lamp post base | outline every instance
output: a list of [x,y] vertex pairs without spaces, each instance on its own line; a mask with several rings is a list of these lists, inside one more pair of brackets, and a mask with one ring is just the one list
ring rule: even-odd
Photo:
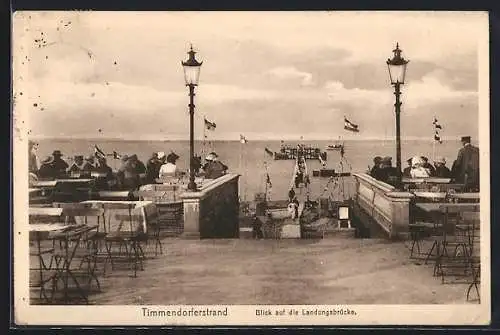
[[195,182],[194,181],[190,181],[188,184],[188,190],[191,191],[197,191],[197,186]]

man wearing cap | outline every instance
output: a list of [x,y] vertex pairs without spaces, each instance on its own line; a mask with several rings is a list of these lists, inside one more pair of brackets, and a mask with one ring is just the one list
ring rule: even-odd
[[446,161],[444,157],[439,157],[435,162],[435,176],[439,178],[451,178],[451,173],[450,169],[446,166]]
[[52,163],[53,168],[55,171],[56,178],[62,177],[66,176],[66,172],[69,166],[68,165],[65,161],[61,158],[63,155],[60,150],[55,150],[52,155],[54,159]]
[[479,191],[479,149],[471,144],[471,136],[463,136],[461,139],[462,147],[459,151],[457,156],[456,163],[457,178],[459,182],[463,183],[465,186],[465,190],[470,192]]
[[205,177],[207,179],[215,179],[220,177],[226,174],[228,167],[224,164],[218,160],[218,156],[215,152],[211,152],[206,158],[207,163],[204,165]]

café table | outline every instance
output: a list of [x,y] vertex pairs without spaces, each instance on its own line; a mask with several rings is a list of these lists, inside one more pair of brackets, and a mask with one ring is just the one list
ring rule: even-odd
[[[95,200],[89,200],[81,202],[83,204],[89,204],[95,208],[103,208],[105,213],[105,220],[100,222],[99,231],[111,232],[138,231],[145,233],[147,232],[148,224],[148,219],[154,217],[156,214],[156,209],[155,204],[151,201],[131,201]],[[81,218],[75,217],[75,222],[81,222]],[[98,223],[90,221],[93,218],[88,218],[88,223]],[[124,221],[129,221],[128,224],[124,224]]]
[[[30,235],[34,238],[37,247],[38,253],[40,275],[43,279],[42,271],[55,271],[55,274],[48,279],[52,280],[54,285],[52,289],[54,294],[59,278],[63,281],[64,286],[63,293],[65,302],[69,302],[68,287],[71,279],[76,286],[78,292],[83,299],[88,302],[86,295],[71,266],[83,235],[88,232],[97,228],[97,225],[66,225],[63,223],[56,222],[52,223],[29,223],[29,229]],[[44,253],[41,248],[42,241],[47,238],[56,239],[62,242],[62,249],[59,253],[54,251],[52,247],[50,251],[54,260],[47,268],[43,258]],[[30,208],[30,215],[37,216],[42,212],[48,213],[50,210],[55,214],[62,212],[62,208],[42,208],[41,211],[34,208]]]
[[434,225],[434,229],[439,231],[440,235],[436,236],[432,246],[426,256],[425,263],[430,259],[432,253],[436,248],[436,265],[434,271],[436,273],[439,258],[444,248],[443,243],[446,243],[446,236],[449,231],[455,227],[444,227],[445,223],[445,216],[447,212],[454,213],[465,211],[475,211],[479,210],[479,204],[463,203],[435,202],[430,203],[417,203],[414,205],[418,213],[418,210],[425,215]]

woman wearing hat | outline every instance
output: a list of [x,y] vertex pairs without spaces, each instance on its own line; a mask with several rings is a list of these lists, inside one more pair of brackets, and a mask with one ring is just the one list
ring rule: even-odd
[[177,174],[177,170],[176,161],[178,160],[179,156],[173,152],[171,152],[166,158],[166,163],[161,166],[160,169],[159,174],[159,178],[172,177],[176,175]]
[[416,156],[412,158],[412,167],[410,173],[412,178],[426,178],[431,176],[431,174],[430,170],[424,167],[425,161],[420,156]]

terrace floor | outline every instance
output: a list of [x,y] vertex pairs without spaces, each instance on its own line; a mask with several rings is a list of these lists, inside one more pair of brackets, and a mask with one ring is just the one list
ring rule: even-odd
[[412,304],[465,304],[467,284],[441,284],[441,277],[433,277],[433,265],[409,259],[409,250],[403,242],[392,242],[381,239],[356,239],[352,237],[333,236],[320,240],[257,240],[247,239],[225,240],[189,240],[177,238],[167,238],[163,240],[165,250],[163,255],[145,260],[145,271],[139,271],[137,278],[131,278],[128,270],[115,270],[100,278],[102,292],[90,295],[91,304],[110,304],[114,305],[153,304],[163,305],[174,304]]

